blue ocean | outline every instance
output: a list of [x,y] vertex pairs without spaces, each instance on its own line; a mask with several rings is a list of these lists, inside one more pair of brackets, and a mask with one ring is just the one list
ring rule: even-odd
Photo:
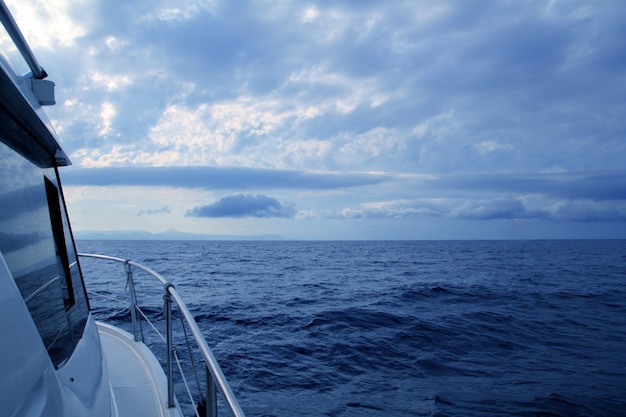
[[[626,416],[626,240],[478,241],[81,241],[76,242],[79,251],[128,258],[146,265],[173,282],[195,316],[247,416]],[[124,291],[125,279],[122,266],[83,259],[81,264],[89,291],[111,294]],[[146,296],[142,277],[137,277],[141,308],[158,319],[162,309],[161,286],[153,280]],[[126,311],[115,302],[92,298],[92,308],[98,319],[126,320]]]

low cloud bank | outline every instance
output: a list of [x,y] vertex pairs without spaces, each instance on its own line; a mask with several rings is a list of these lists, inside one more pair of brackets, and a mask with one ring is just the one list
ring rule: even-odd
[[384,174],[358,173],[343,173],[327,172],[323,173],[303,171],[238,167],[195,166],[155,167],[125,166],[121,167],[83,168],[64,170],[61,174],[65,185],[122,186],[157,186],[181,188],[222,189],[267,189],[271,188],[304,189],[310,189],[314,190],[346,188],[383,183],[392,179],[392,175]]

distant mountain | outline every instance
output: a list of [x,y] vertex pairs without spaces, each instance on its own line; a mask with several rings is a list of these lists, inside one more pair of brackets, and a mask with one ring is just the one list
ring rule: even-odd
[[282,240],[282,236],[269,234],[259,235],[219,235],[199,234],[182,232],[175,230],[169,230],[158,233],[154,233],[138,230],[130,230],[126,231],[74,231],[74,237],[78,240]]

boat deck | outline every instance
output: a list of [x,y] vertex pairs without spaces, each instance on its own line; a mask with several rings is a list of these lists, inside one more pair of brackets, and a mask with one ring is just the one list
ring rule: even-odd
[[98,322],[97,324],[103,351],[108,367],[112,397],[112,416],[125,417],[129,416],[138,417],[146,416],[181,417],[182,414],[179,407],[167,408],[167,383],[164,372],[155,357],[143,343],[134,341],[132,335],[125,331],[113,326]]

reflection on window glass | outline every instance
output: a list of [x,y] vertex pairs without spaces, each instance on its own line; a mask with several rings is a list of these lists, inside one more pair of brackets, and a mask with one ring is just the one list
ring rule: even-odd
[[[54,169],[40,169],[2,143],[0,144],[0,249],[27,305],[53,363],[58,366],[69,358],[82,334],[88,313],[88,306],[79,269],[75,266],[76,255],[69,231],[65,209],[58,188]],[[0,124],[0,139],[5,131]]]

